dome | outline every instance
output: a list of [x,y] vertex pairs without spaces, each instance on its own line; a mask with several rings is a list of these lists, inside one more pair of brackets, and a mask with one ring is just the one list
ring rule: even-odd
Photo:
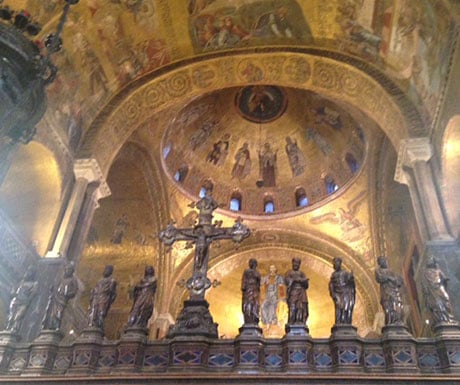
[[365,159],[366,145],[363,131],[355,119],[335,102],[310,91],[267,85],[251,85],[244,87],[233,87],[199,97],[186,105],[170,123],[163,138],[163,164],[169,176],[179,188],[192,199],[196,199],[209,188],[224,210],[244,216],[258,216],[296,214],[312,208],[343,191],[357,175]]

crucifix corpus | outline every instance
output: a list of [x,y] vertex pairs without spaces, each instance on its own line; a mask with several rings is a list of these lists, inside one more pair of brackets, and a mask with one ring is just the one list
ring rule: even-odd
[[243,224],[241,218],[237,219],[232,227],[221,227],[212,222],[214,210],[218,208],[218,204],[212,197],[208,190],[204,197],[191,206],[199,210],[198,223],[190,228],[176,228],[172,222],[159,234],[159,238],[166,246],[170,246],[177,241],[187,241],[195,245],[195,252],[192,275],[186,282],[186,286],[189,291],[190,299],[184,302],[184,307],[168,334],[168,337],[202,335],[207,337],[218,338],[217,325],[213,320],[209,310],[209,305],[205,298],[205,291],[213,285],[207,276],[209,257],[209,248],[212,242],[217,240],[230,239],[239,243],[250,235],[250,229]]

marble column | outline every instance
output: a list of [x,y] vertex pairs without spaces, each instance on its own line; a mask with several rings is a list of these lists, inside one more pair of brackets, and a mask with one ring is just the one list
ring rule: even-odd
[[53,257],[66,256],[83,204],[90,183],[97,182],[98,186],[93,193],[93,199],[97,201],[102,198],[110,195],[110,190],[104,178],[100,167],[95,159],[77,159],[74,164],[75,183],[60,225],[52,249],[47,253],[46,257]]
[[429,138],[415,138],[402,141],[399,150],[397,167],[395,175],[395,180],[408,186],[411,197],[416,218],[421,234],[425,241],[446,243],[455,241],[449,231],[446,219],[444,215],[439,195],[436,187],[436,183],[430,163],[433,153],[433,148],[430,142]]

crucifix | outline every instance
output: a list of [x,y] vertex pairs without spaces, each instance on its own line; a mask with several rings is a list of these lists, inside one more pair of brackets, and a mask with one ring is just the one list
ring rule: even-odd
[[205,292],[213,285],[207,276],[209,257],[209,248],[213,241],[229,239],[239,243],[250,235],[250,229],[243,224],[239,217],[231,228],[219,227],[216,223],[212,223],[214,209],[218,209],[218,204],[212,197],[209,191],[206,191],[205,196],[197,202],[191,205],[199,211],[197,224],[190,228],[176,228],[172,222],[159,234],[159,238],[166,246],[170,246],[177,241],[187,241],[195,245],[195,251],[192,276],[186,282],[186,286],[189,291],[190,300],[184,302],[184,307],[175,324],[168,333],[168,337],[190,335],[202,335],[217,338],[217,325],[213,321],[209,309],[209,305],[205,299]]

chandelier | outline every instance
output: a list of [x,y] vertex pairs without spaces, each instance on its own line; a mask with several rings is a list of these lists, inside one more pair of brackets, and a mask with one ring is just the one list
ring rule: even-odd
[[46,102],[45,87],[55,79],[57,70],[51,59],[51,55],[59,51],[62,46],[62,31],[71,5],[77,4],[79,0],[64,0],[64,8],[55,32],[48,35],[42,40],[37,40],[36,36],[40,33],[41,27],[26,10],[12,10],[0,0],[0,101],[0,141],[27,143],[32,139],[35,133],[35,126],[43,115],[46,109]]

